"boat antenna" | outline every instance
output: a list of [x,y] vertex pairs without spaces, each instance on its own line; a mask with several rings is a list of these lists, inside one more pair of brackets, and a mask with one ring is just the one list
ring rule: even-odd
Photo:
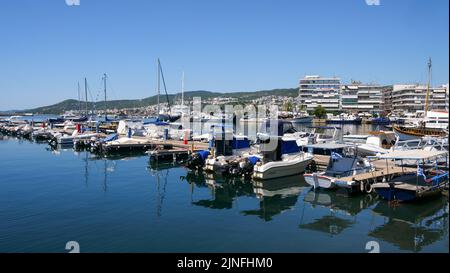
[[425,110],[425,117],[427,117],[428,109],[429,105],[429,101],[430,85],[431,77],[432,65],[432,61],[430,56],[428,64],[428,76],[427,91],[426,95]]
[[107,75],[108,74],[104,73],[103,82],[104,80],[104,98],[105,114],[104,112],[105,116],[105,123],[107,120],[107,89],[106,85],[107,81]]

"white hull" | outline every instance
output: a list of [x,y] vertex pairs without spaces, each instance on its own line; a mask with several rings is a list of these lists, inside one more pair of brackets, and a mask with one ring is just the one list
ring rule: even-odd
[[337,188],[337,186],[335,182],[335,179],[330,177],[325,176],[319,173],[320,174],[306,174],[304,175],[305,181],[316,189],[317,188],[332,189]]
[[96,132],[95,134],[89,134],[73,136],[65,136],[57,137],[57,143],[60,144],[73,144],[75,140],[83,140],[90,139],[93,137],[97,137],[97,136]]
[[366,144],[362,144],[357,146],[357,154],[364,157],[365,156],[375,156],[379,153],[381,154],[385,154],[389,152],[389,150],[373,145]]
[[253,178],[262,180],[271,179],[299,174],[304,173],[306,166],[312,161],[313,157],[310,153],[303,153],[294,156],[290,154],[286,159],[286,160],[270,162],[260,165],[256,165],[254,168]]

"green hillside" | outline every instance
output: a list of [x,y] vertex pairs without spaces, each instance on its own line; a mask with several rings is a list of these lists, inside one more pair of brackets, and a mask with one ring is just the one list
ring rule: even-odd
[[[203,99],[208,99],[214,97],[230,97],[237,98],[242,101],[256,99],[262,97],[274,95],[277,96],[283,96],[296,97],[298,94],[298,88],[289,88],[287,89],[282,89],[264,90],[252,92],[243,92],[223,93],[206,91],[202,90],[185,92],[184,96],[187,101],[195,97],[200,97]],[[60,114],[66,111],[86,108],[86,104],[87,103],[72,99],[68,99],[53,105],[24,110],[19,112],[29,112],[43,114]],[[153,96],[142,99],[126,100],[117,100],[107,101],[107,109],[118,109],[144,107],[157,104],[157,96]],[[105,104],[102,100],[101,102],[88,102],[87,109],[96,109],[98,110],[105,109]],[[168,94],[169,102],[174,103],[175,100],[181,99],[181,93],[176,94]],[[160,102],[167,102],[166,97],[164,93],[160,97]]]

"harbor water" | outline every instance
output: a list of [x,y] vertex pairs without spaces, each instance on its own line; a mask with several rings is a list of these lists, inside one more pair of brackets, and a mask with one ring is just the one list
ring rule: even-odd
[[[372,241],[379,245],[380,252],[449,252],[448,223],[449,204],[446,196],[420,203],[390,205],[375,194],[350,196],[336,191],[313,191],[304,181],[303,177],[297,176],[264,182],[244,181],[238,179],[228,180],[199,173],[193,173],[181,166],[175,166],[171,163],[155,165],[150,163],[148,156],[121,156],[109,158],[99,157],[87,152],[77,152],[72,149],[52,150],[45,142],[41,144],[0,135],[0,252],[45,252],[66,253],[66,242],[77,241],[81,252],[313,252],[337,252],[366,253]],[[342,128],[343,133],[361,134],[378,128],[369,125],[357,126],[347,125]]]

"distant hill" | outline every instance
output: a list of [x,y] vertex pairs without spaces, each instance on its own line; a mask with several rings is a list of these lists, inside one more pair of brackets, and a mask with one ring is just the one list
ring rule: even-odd
[[[186,100],[192,99],[194,97],[200,97],[203,99],[208,99],[214,97],[228,97],[237,98],[242,101],[256,99],[262,97],[274,95],[277,96],[283,96],[294,97],[298,96],[298,88],[289,88],[287,89],[281,89],[265,90],[250,92],[241,92],[225,93],[206,91],[202,90],[185,92],[184,96]],[[70,110],[85,109],[86,105],[85,102],[81,102],[73,99],[68,99],[53,105],[17,111],[19,113],[29,112],[37,114],[59,114]],[[157,104],[157,95],[142,99],[126,100],[117,100],[107,101],[107,108],[110,109],[114,108],[117,109],[131,108],[144,107]],[[88,109],[105,109],[105,102],[101,101],[102,102],[88,102]],[[168,98],[172,105],[176,100],[181,98],[181,93],[176,94],[169,94]],[[162,103],[167,101],[165,94],[161,94],[160,99]]]

